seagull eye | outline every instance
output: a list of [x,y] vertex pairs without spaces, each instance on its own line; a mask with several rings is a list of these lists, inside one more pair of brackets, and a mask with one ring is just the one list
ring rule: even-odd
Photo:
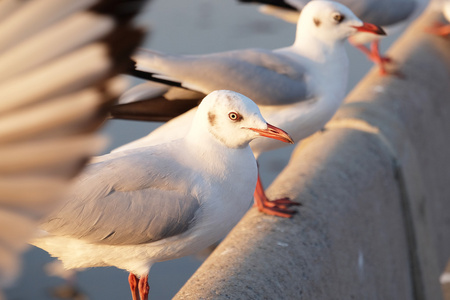
[[230,112],[228,115],[231,120],[234,121],[240,121],[242,118],[238,113],[234,112]]
[[338,23],[341,23],[345,18],[345,16],[338,13],[336,13],[333,15],[333,19]]

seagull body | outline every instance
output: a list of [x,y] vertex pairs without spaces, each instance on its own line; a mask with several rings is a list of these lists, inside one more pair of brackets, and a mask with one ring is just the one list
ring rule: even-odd
[[[320,129],[334,114],[344,99],[348,74],[348,60],[344,45],[345,40],[351,35],[362,31],[383,34],[380,28],[361,21],[345,6],[331,1],[313,1],[305,7],[298,21],[296,39],[292,46],[273,50],[251,49],[196,56],[176,56],[145,50],[140,51],[134,58],[138,72],[149,74],[149,78],[166,84],[170,82],[177,87],[166,86],[165,93],[161,93],[162,86],[158,85],[157,91],[168,100],[190,98],[196,93],[205,94],[214,89],[224,88],[234,90],[248,96],[258,104],[264,117],[277,126],[289,128],[295,141],[299,141]],[[160,142],[162,138],[168,140],[185,136],[195,112],[191,111],[165,124],[146,137],[119,148],[115,152]],[[281,201],[281,207],[272,207],[278,203],[266,199],[260,180],[258,182],[255,200],[260,210],[270,214],[287,217],[294,213],[285,206],[297,204],[293,202]],[[155,97],[154,83],[146,83],[131,90],[124,95],[122,102],[132,104],[146,97],[144,90],[148,88],[148,98]],[[255,141],[250,144],[257,158],[263,152],[282,147],[281,142],[268,141]],[[120,111],[114,110],[112,115],[120,118]],[[158,115],[157,111],[148,115]],[[150,100],[148,108],[153,104]]]
[[[331,118],[340,105],[345,95],[347,80],[347,76],[336,76],[335,74],[348,74],[348,59],[344,47],[336,47],[329,52],[326,45],[310,41],[307,47],[293,46],[272,51],[259,49],[254,49],[246,51],[235,51],[204,56],[182,57],[160,54],[156,56],[150,56],[151,62],[146,59],[155,52],[141,50],[136,58],[138,65],[142,62],[141,70],[150,70],[145,67],[147,62],[164,74],[169,74],[181,81],[188,87],[206,93],[218,86],[226,86],[231,89],[236,90],[256,100],[263,115],[274,124],[282,124],[290,128],[294,140],[300,140],[321,129],[326,122]],[[190,123],[191,119],[185,116],[171,122],[174,129],[174,133],[165,131],[156,138],[152,138],[153,133],[137,142],[143,145],[159,143],[162,139],[166,141],[184,136],[188,132],[189,126],[184,126],[185,122]],[[278,141],[265,139],[252,141],[251,146],[257,158],[263,152],[285,146]],[[271,63],[284,69],[278,71],[289,75],[281,75],[273,70],[260,68],[265,63]],[[138,144],[132,143],[118,149],[124,149],[133,148]],[[262,65],[255,65],[248,62],[257,60]],[[252,81],[247,84],[248,80],[251,76],[255,76]],[[193,112],[188,116],[193,117]]]
[[[355,14],[359,18],[365,22],[372,23],[383,27],[388,36],[401,31],[413,20],[419,16],[428,3],[428,0],[338,0],[336,1],[349,7]],[[241,2],[255,2],[264,4],[260,10],[264,13],[274,15],[288,22],[296,23],[300,12],[310,0],[238,0]],[[384,75],[388,74],[384,64],[392,62],[390,58],[380,55],[379,50],[379,41],[382,36],[365,33],[360,33],[354,35],[349,38],[350,43],[367,55],[370,60],[379,65],[381,74]],[[368,43],[371,43],[370,50],[363,45]]]
[[237,223],[250,206],[257,179],[257,165],[248,142],[261,136],[279,139],[286,142],[292,142],[291,138],[283,131],[266,123],[255,104],[246,97],[232,91],[216,91],[207,96],[197,110],[189,133],[180,139],[154,146],[137,148],[101,156],[84,171],[64,205],[52,213],[40,226],[40,236],[31,242],[62,260],[66,269],[108,266],[115,266],[130,272],[130,284],[134,299],[138,299],[133,280],[139,276],[139,291],[141,299],[148,297],[148,285],[145,286],[150,268],[154,263],[193,254],[218,241]]
[[[186,138],[153,147],[146,147],[129,151],[126,155],[114,158],[115,154],[108,154],[104,161],[89,166],[82,176],[73,197],[65,204],[64,208],[53,213],[40,227],[48,233],[34,243],[62,260],[66,268],[82,268],[106,266],[114,266],[139,275],[147,274],[153,263],[177,258],[196,253],[222,238],[239,220],[250,205],[254,188],[256,184],[257,168],[250,148],[222,152],[220,157],[209,157],[219,145],[211,145],[199,140],[201,147],[192,140]],[[240,185],[235,182],[235,177],[241,178]],[[206,186],[219,187],[207,190]],[[208,160],[209,164],[205,165],[204,160]]]

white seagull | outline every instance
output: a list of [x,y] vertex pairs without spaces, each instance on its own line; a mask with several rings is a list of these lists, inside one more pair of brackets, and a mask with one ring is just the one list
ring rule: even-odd
[[129,281],[134,300],[148,298],[148,273],[154,263],[194,254],[223,238],[241,218],[250,206],[257,179],[257,164],[249,145],[252,140],[262,136],[290,143],[294,143],[286,132],[267,123],[261,115],[257,105],[248,98],[235,92],[222,90],[213,92],[204,99],[195,114],[188,134],[183,138],[159,145],[132,149],[100,157],[84,171],[65,203],[41,223],[41,236],[31,242],[60,259],[67,269],[109,266],[115,266],[130,272]]
[[[335,0],[349,7],[361,20],[375,24],[383,27],[387,34],[391,35],[401,31],[413,20],[418,17],[427,5],[428,0]],[[379,45],[380,36],[363,33],[358,33],[349,38],[349,42],[355,47],[363,52],[367,58],[379,66],[380,74],[385,75],[392,74],[401,76],[401,72],[388,72],[385,65],[393,62],[391,58],[380,54]],[[296,23],[300,13],[306,4],[312,0],[237,0],[241,2],[252,2],[264,4],[261,9],[262,12],[276,16],[288,22]],[[370,50],[365,45],[370,42]]]
[[26,247],[27,242],[35,231],[38,221],[54,208],[64,191],[69,188],[72,178],[82,169],[89,157],[100,151],[105,144],[105,139],[94,133],[106,116],[105,108],[113,103],[126,88],[126,83],[117,76],[128,64],[129,57],[144,35],[141,29],[135,28],[131,23],[145,1],[138,0],[132,3],[121,3],[117,0],[79,0],[75,1],[45,0],[24,1],[18,0],[2,0],[0,6],[0,126],[0,289],[11,284],[20,272],[20,255]]
[[[450,35],[450,24],[444,24],[442,23],[438,22],[431,27],[426,29],[426,31],[432,34],[445,37],[449,35]],[[444,16],[447,22],[450,22],[450,0],[442,0],[438,1],[435,1],[436,6],[439,6],[439,9],[441,9]]]
[[[159,104],[165,101],[170,107],[188,100],[168,101],[163,99],[194,99],[215,89],[230,89],[248,96],[258,104],[264,117],[271,123],[286,129],[297,142],[321,129],[334,114],[344,99],[348,74],[348,60],[344,45],[345,39],[358,32],[384,33],[380,27],[360,21],[345,5],[329,1],[314,1],[306,5],[298,21],[296,39],[292,46],[274,50],[251,49],[196,56],[177,56],[142,50],[134,57],[138,69],[135,74],[175,86],[147,83],[136,87],[127,92],[122,101],[131,103],[117,107],[111,112],[114,117],[133,118],[135,113],[139,119],[160,120],[165,113],[172,117],[171,112],[160,111],[165,108]],[[120,148],[115,151],[160,143],[162,141],[184,136],[189,128],[194,112],[190,111],[166,124],[145,137]],[[259,179],[255,193],[255,202],[261,212],[288,218],[295,212],[287,206],[299,204],[286,199],[268,201],[260,180]],[[251,147],[257,157],[263,152],[282,147],[282,143],[266,139],[252,142]],[[152,100],[145,102],[137,101],[147,97],[152,99],[156,96],[156,106]],[[143,106],[147,106],[144,112],[139,111]],[[136,103],[140,107],[132,109]]]

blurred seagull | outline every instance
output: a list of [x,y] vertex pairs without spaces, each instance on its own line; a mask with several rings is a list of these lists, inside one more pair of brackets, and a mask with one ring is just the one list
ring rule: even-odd
[[[387,34],[391,35],[401,31],[413,20],[418,17],[427,5],[428,0],[336,0],[340,3],[349,7],[355,14],[360,19],[383,27]],[[380,74],[385,75],[391,74],[398,75],[402,75],[398,72],[388,72],[386,68],[386,64],[393,62],[391,58],[380,55],[379,46],[379,40],[382,36],[364,33],[358,33],[349,38],[349,42],[355,47],[362,51],[371,61],[379,66]],[[310,0],[237,0],[241,2],[252,2],[264,4],[261,9],[262,13],[270,14],[292,23],[296,23],[300,13],[305,6]],[[365,45],[370,42],[370,50]]]
[[[427,32],[440,36],[445,36],[443,37],[450,35],[450,24],[445,24],[438,22],[431,27],[426,29]],[[439,1],[435,1],[436,6],[439,6],[447,22],[450,22],[450,0],[441,0]]]
[[[130,90],[122,98],[122,103],[129,103],[115,107],[110,114],[117,118],[134,118],[161,121],[173,117],[173,111],[167,111],[168,107],[174,108],[180,103],[197,103],[198,97],[215,89],[230,89],[248,96],[258,104],[264,117],[277,126],[285,127],[288,132],[292,132],[294,140],[298,141],[321,129],[334,114],[344,99],[348,74],[348,60],[344,45],[346,39],[357,32],[368,32],[376,34],[384,34],[382,29],[374,25],[362,22],[344,5],[329,1],[314,1],[306,5],[298,21],[296,39],[292,46],[274,50],[251,49],[196,56],[175,56],[148,50],[140,50],[134,58],[137,68],[132,74],[161,83],[145,83]],[[189,128],[195,111],[191,111],[176,118],[145,137],[115,150],[116,151],[154,144],[184,136]],[[287,207],[299,204],[286,198],[271,201],[266,197],[260,180],[258,180],[254,201],[261,212],[288,218],[295,212]],[[256,157],[263,152],[283,147],[282,143],[273,140],[261,139],[250,143]],[[168,103],[166,107],[161,103]]]
[[114,266],[130,271],[129,282],[134,300],[148,298],[148,273],[153,263],[193,254],[207,247],[225,236],[241,218],[250,206],[257,179],[257,165],[249,144],[254,138],[265,137],[293,143],[288,134],[266,122],[261,115],[257,105],[248,98],[235,92],[222,90],[212,92],[203,100],[194,117],[189,133],[183,138],[155,146],[143,147],[106,155],[99,158],[85,170],[64,205],[52,213],[41,225],[42,233],[32,243],[62,260],[66,268],[81,268],[107,266]]
[[130,23],[146,1],[135,1],[127,3],[122,0],[79,0],[75,1],[45,0],[24,1],[20,0],[5,0],[0,2],[0,93],[2,97],[0,106],[0,288],[10,285],[17,276],[20,264],[20,254],[26,246],[26,242],[34,232],[38,221],[50,211],[70,184],[70,180],[81,170],[90,156],[98,152],[105,144],[105,139],[93,133],[105,119],[105,108],[114,102],[127,86],[117,75],[129,66],[129,56],[138,45],[144,34],[141,29],[134,28]]

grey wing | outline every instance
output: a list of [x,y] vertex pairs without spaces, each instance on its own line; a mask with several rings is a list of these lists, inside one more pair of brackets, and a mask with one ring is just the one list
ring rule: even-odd
[[[76,186],[73,197],[70,197],[63,207],[51,214],[39,227],[53,235],[74,237],[91,243],[114,245],[139,244],[152,242],[180,234],[186,231],[194,224],[197,211],[200,209],[199,201],[189,193],[189,187],[183,186],[182,175],[183,171],[172,176],[171,167],[167,168],[159,173],[152,170],[158,170],[167,162],[150,159],[154,169],[147,169],[149,165],[139,166],[139,160],[133,161],[128,155],[111,161],[107,161],[91,166],[86,175]],[[174,181],[171,185],[171,176]]]
[[340,2],[350,8],[361,20],[381,26],[391,25],[407,19],[414,11],[417,5],[417,3],[413,0],[339,0],[336,2]]
[[58,215],[48,219],[41,227],[53,235],[68,236],[98,244],[119,245],[140,244],[152,242],[180,234],[188,230],[193,224],[196,213],[200,206],[197,200],[191,196],[174,191],[149,190],[123,192],[113,191],[108,195],[96,201],[94,206],[92,202],[72,209],[66,209]]
[[175,56],[149,52],[140,53],[135,58],[137,62],[137,69],[145,71],[158,72],[168,78],[178,80],[186,87],[206,94],[219,89],[229,89],[244,94],[260,105],[280,105],[293,103],[308,99],[313,95],[312,90],[308,83],[308,72],[300,63],[284,55],[267,50],[257,49],[247,49],[206,55],[190,56]]
[[110,116],[117,119],[126,119],[148,121],[165,122],[170,120],[197,106],[206,95],[204,94],[181,88],[175,87],[167,87],[163,90],[159,89],[160,84],[149,81],[132,88],[123,94],[116,105],[110,109]]

